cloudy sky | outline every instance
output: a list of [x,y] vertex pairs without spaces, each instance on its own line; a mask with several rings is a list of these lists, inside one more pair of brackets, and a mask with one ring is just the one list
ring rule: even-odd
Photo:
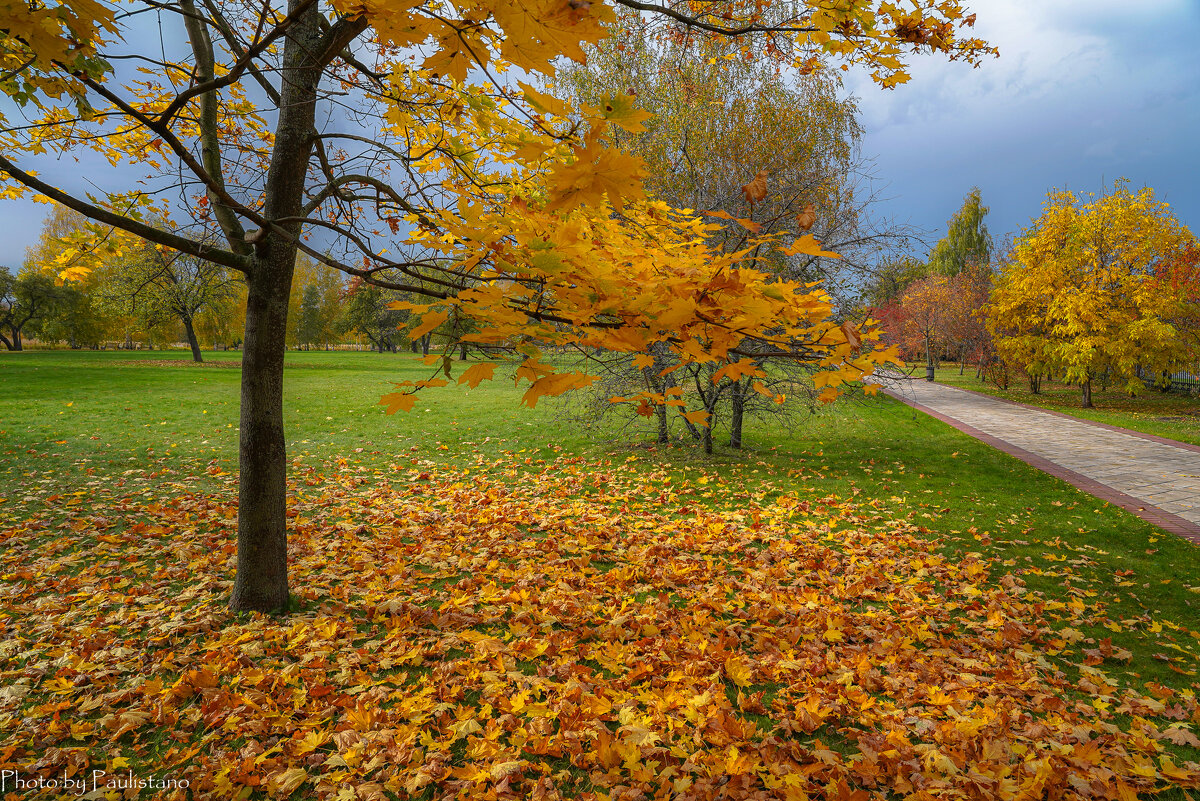
[[1000,48],[1000,56],[976,69],[931,58],[916,61],[910,82],[892,91],[877,90],[865,79],[850,75],[846,86],[859,97],[865,129],[864,154],[876,158],[876,176],[887,185],[885,211],[898,220],[931,230],[936,240],[972,186],[978,186],[991,212],[986,222],[997,240],[1028,225],[1051,188],[1095,192],[1123,176],[1136,186],[1149,185],[1195,233],[1200,233],[1200,10],[1200,0],[966,0],[978,17],[976,32]]
[[[875,159],[875,174],[886,198],[880,211],[898,221],[929,230],[933,242],[973,186],[978,186],[991,212],[987,223],[997,239],[1028,225],[1050,188],[1063,187],[1079,191],[1098,191],[1118,177],[1153,187],[1186,225],[1200,232],[1200,0],[966,0],[978,17],[977,33],[998,46],[1002,55],[977,69],[935,58],[918,59],[912,66],[913,81],[890,92],[851,72],[846,87],[860,98],[865,129],[864,154]],[[19,267],[26,247],[35,240],[46,207],[0,200],[0,265]],[[59,184],[79,188],[79,176],[101,178],[109,165],[83,165],[62,161],[37,164],[42,175]]]

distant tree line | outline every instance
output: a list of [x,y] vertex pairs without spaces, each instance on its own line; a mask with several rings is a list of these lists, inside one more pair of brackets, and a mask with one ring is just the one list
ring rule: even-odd
[[[63,244],[73,238],[89,236],[102,239],[83,216],[61,206],[53,206],[37,243],[29,249],[21,268],[0,267],[0,342],[7,350],[22,350],[29,341],[75,348],[155,348],[185,342],[197,362],[203,361],[202,350],[238,349],[244,336],[246,289],[240,275],[212,262],[127,237],[120,247],[111,248],[104,262],[78,280],[61,281]],[[290,295],[286,339],[288,346],[301,349],[329,349],[351,343],[383,353],[405,349],[428,354],[434,340],[455,335],[460,327],[452,320],[410,342],[405,333],[409,312],[390,308],[395,301],[412,300],[409,294],[345,279],[342,273],[300,254]]]

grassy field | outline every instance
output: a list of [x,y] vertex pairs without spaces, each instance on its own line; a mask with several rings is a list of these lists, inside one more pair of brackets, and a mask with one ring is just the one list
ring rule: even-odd
[[[222,610],[231,564],[239,368],[226,353],[195,367],[180,353],[56,353],[0,354],[0,584],[4,638],[0,700],[0,768],[55,751],[48,770],[83,762],[155,772],[177,765],[213,797],[335,797],[320,777],[340,773],[385,798],[440,797],[433,788],[597,798],[655,785],[667,764],[679,792],[749,797],[765,787],[777,793],[899,792],[915,765],[929,778],[929,797],[956,797],[972,780],[999,799],[1008,784],[1090,777],[1089,765],[1029,755],[1093,743],[1113,793],[1179,785],[1164,797],[1182,798],[1195,778],[1177,765],[1196,760],[1200,563],[1196,548],[887,398],[847,402],[822,410],[790,434],[751,428],[746,449],[704,457],[688,444],[656,449],[611,429],[586,433],[551,402],[523,409],[511,380],[427,393],[410,413],[387,417],[375,403],[393,381],[426,377],[430,369],[408,355],[289,353],[286,410],[295,509],[293,587],[301,608],[290,619],[245,619]],[[121,630],[138,667],[95,673]],[[811,765],[803,786],[775,786],[783,763]],[[688,728],[716,686],[708,721],[725,720],[721,733]],[[403,746],[377,742],[383,719],[416,739]],[[1006,756],[983,757],[973,750],[992,729]],[[292,693],[313,652],[329,663]],[[800,750],[784,760],[768,736],[794,738]],[[1021,717],[1053,697],[1058,713],[1022,722]],[[969,778],[965,763],[995,765],[991,779]],[[81,705],[95,711],[64,727],[58,716]],[[640,640],[614,630],[614,619],[640,630]],[[837,662],[860,671],[829,680]],[[823,692],[831,701],[820,710],[803,707]],[[579,701],[577,675],[597,701]],[[578,738],[567,723],[588,710]],[[1033,772],[1008,777],[1007,759]],[[572,754],[555,740],[588,743]],[[101,701],[132,709],[105,715]]]
[[[1014,376],[1007,390],[1000,389],[993,383],[984,383],[975,377],[976,371],[969,365],[960,376],[958,365],[945,363],[936,370],[936,380],[943,383],[1078,417],[1193,444],[1200,444],[1200,397],[1177,392],[1165,393],[1147,390],[1132,398],[1118,387],[1105,389],[1096,384],[1093,389],[1093,409],[1080,408],[1081,392],[1078,386],[1044,380],[1038,395],[1029,392],[1028,383],[1019,376]],[[914,374],[924,375],[924,365],[909,365]]]

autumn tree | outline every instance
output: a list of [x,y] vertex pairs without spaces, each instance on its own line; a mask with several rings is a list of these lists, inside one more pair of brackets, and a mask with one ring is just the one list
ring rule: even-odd
[[99,274],[88,275],[85,279],[51,289],[65,264],[60,257],[71,250],[71,242],[87,224],[87,218],[58,204],[50,204],[37,240],[27,249],[20,276],[40,275],[39,281],[44,293],[52,294],[54,302],[43,308],[41,317],[35,323],[38,338],[47,341],[65,341],[72,347],[93,346],[117,329],[119,322],[96,301],[101,279]]
[[148,330],[177,323],[181,326],[195,362],[203,362],[196,326],[198,315],[212,308],[222,306],[236,295],[240,276],[221,265],[195,255],[144,242],[130,241],[123,246],[121,259],[109,266],[107,280],[97,288],[98,301],[137,320],[141,327]]
[[902,324],[902,334],[908,352],[924,352],[926,364],[926,381],[934,381],[936,364],[941,354],[941,348],[947,341],[952,296],[951,279],[938,275],[921,279],[911,284],[903,296],[900,304]]
[[989,302],[993,276],[990,263],[967,262],[962,270],[948,279],[948,304],[945,321],[945,336],[947,344],[953,349],[960,363],[960,375],[964,373],[967,360],[973,356],[979,361],[990,346],[990,335],[986,326],[986,309]]
[[7,267],[0,267],[0,341],[9,351],[22,351],[25,337],[29,335],[30,331],[48,318],[64,300],[64,291],[55,285],[53,278],[39,273],[23,273],[15,277]]
[[1160,279],[1195,243],[1192,233],[1175,219],[1166,203],[1157,201],[1149,187],[1133,192],[1123,179],[1100,197],[1063,191],[1050,193],[1037,220],[1018,238],[996,284],[988,319],[1001,357],[1029,372],[1049,369],[1062,374],[1067,382],[1080,385],[1082,407],[1092,407],[1092,383],[1103,375],[1123,382],[1131,394],[1144,388],[1138,371],[1161,374],[1187,357],[1187,336],[1171,321],[1188,315],[1196,300],[1182,287]]
[[[288,322],[286,341],[289,346],[308,345],[327,343],[336,338],[344,328],[341,324],[344,297],[346,288],[340,271],[301,252],[297,259],[289,299]],[[310,315],[303,320],[309,330],[301,332],[301,315],[306,295],[311,302]]]
[[[341,322],[345,330],[365,336],[373,349],[380,353],[395,352],[400,333],[399,328],[408,316],[407,312],[391,308],[391,304],[403,298],[399,294],[362,281],[354,281],[347,291],[344,315]],[[428,355],[429,339],[424,341],[424,352]]]
[[[504,73],[552,75],[558,58],[583,59],[583,44],[600,42],[614,16],[610,3],[549,0],[520,4],[473,0],[446,3],[297,0],[248,6],[223,0],[107,4],[66,0],[34,7],[0,27],[0,88],[42,119],[5,125],[0,132],[0,172],[7,177],[6,193],[37,192],[109,226],[243,274],[247,288],[239,453],[238,559],[231,607],[275,611],[288,605],[282,384],[289,295],[298,251],[366,281],[389,269],[405,277],[387,285],[429,297],[415,336],[442,324],[455,306],[482,322],[475,343],[506,343],[523,357],[517,378],[531,382],[527,402],[583,385],[588,376],[558,373],[538,359],[539,343],[643,350],[664,342],[680,360],[741,360],[741,342],[753,338],[820,351],[832,388],[872,370],[879,357],[869,333],[829,324],[819,294],[801,287],[770,287],[766,275],[705,245],[711,231],[695,216],[644,200],[639,161],[604,145],[604,131],[613,125],[636,131],[642,117],[617,100],[580,112]],[[864,64],[885,87],[905,81],[903,56],[933,50],[972,62],[991,50],[983,42],[960,34],[973,22],[957,0],[940,0],[911,11],[886,2],[652,4],[617,0],[667,24],[745,39],[747,58],[774,56],[803,70],[816,68],[823,53]],[[36,174],[36,153],[68,154],[89,147],[115,162],[135,161],[148,171],[137,191],[54,186]],[[117,18],[131,27],[159,20],[161,39],[187,41],[187,55],[174,61],[126,46]],[[154,226],[146,209],[157,192],[186,199],[176,231]],[[412,408],[414,387],[406,385],[386,399],[389,409]],[[487,375],[488,367],[474,364],[471,381]]]

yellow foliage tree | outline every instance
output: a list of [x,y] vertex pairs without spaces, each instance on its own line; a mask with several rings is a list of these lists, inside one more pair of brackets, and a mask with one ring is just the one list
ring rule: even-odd
[[1150,187],[1134,192],[1122,179],[1107,194],[1079,196],[1067,191],[1050,193],[1040,215],[1017,241],[996,283],[987,317],[1000,357],[1032,373],[1051,369],[1081,387],[1083,407],[1092,406],[1092,382],[1103,375],[1123,382],[1128,391],[1135,394],[1145,386],[1139,374],[1158,374],[1177,364],[1188,353],[1186,337],[1171,321],[1187,316],[1183,307],[1196,300],[1159,275],[1172,267],[1195,241],[1191,232],[1174,218],[1167,204],[1156,200]]
[[[273,611],[288,605],[282,381],[289,298],[298,252],[367,281],[430,298],[412,335],[431,330],[456,313],[479,320],[479,331],[463,339],[523,354],[516,378],[530,382],[526,402],[588,383],[585,374],[557,374],[537,357],[544,343],[643,351],[661,342],[683,363],[741,358],[749,339],[817,363],[829,394],[887,357],[873,347],[875,333],[830,323],[828,299],[817,290],[771,282],[742,252],[716,252],[706,244],[712,224],[643,197],[640,160],[604,144],[610,125],[637,131],[642,115],[618,99],[578,109],[515,78],[523,73],[551,76],[560,57],[581,60],[614,18],[613,2],[458,0],[292,0],[248,6],[223,0],[121,3],[120,13],[130,26],[165,15],[187,31],[188,55],[174,62],[127,47],[113,24],[119,7],[100,0],[47,1],[30,20],[24,3],[0,5],[1,89],[19,103],[44,108],[39,124],[0,128],[0,194],[41,193],[99,222],[243,273],[247,290],[240,435],[238,562],[231,607]],[[959,0],[932,0],[911,11],[889,2],[618,2],[674,29],[741,38],[744,58],[772,57],[809,71],[827,55],[863,65],[885,87],[904,81],[904,55],[929,50],[974,63],[993,50],[967,32],[973,22]],[[53,185],[34,174],[35,154],[69,152],[90,147],[115,163],[136,161],[148,174],[136,192],[117,186],[101,198]],[[178,228],[155,227],[151,198],[166,193],[189,200]],[[385,398],[390,410],[411,407],[413,386]],[[792,252],[820,252],[814,241],[800,239]],[[669,402],[650,393],[637,403]]]

